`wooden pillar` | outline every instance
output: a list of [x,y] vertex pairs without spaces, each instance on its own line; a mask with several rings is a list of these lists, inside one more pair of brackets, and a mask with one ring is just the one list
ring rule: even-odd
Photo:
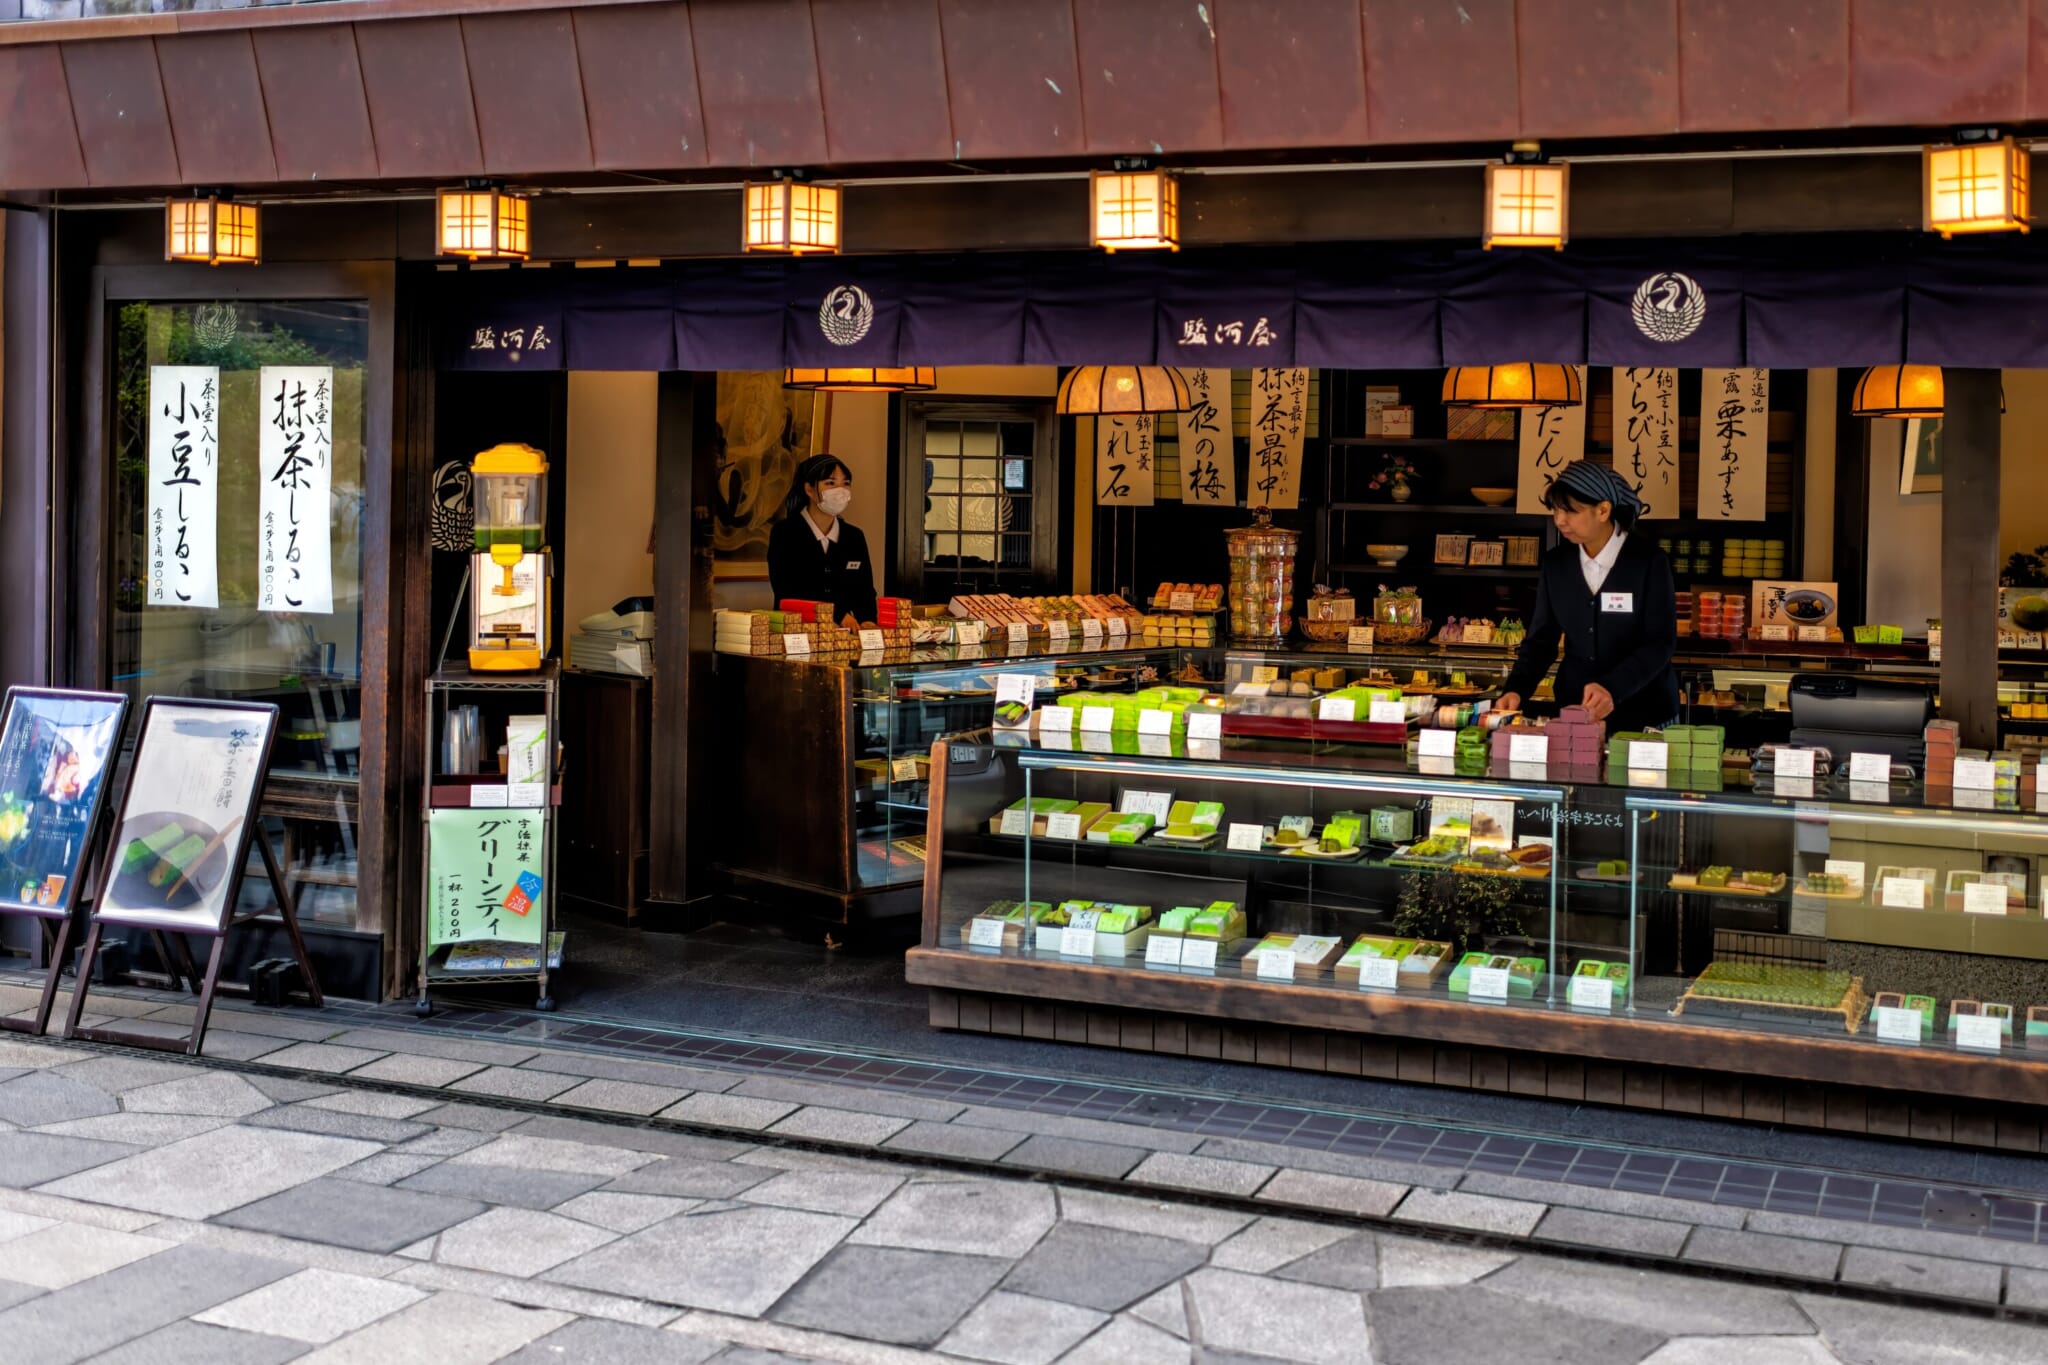
[[0,287],[7,301],[0,320],[0,465],[0,575],[10,586],[6,606],[0,609],[0,685],[42,685],[65,680],[53,674],[51,624],[53,553],[50,510],[54,500],[50,410],[52,347],[47,324],[50,316],[53,240],[53,214],[0,211],[5,235],[0,237]]
[[658,380],[655,497],[655,619],[649,826],[650,857],[649,902],[678,905],[696,893],[690,871],[706,854],[700,847],[693,858],[687,832],[692,786],[706,784],[713,626],[710,497],[716,446],[716,375],[708,373],[663,372]]
[[2000,564],[1998,523],[2001,449],[2001,373],[1996,369],[1945,369],[1945,403],[1941,455],[1942,541],[1941,554],[1942,650],[1941,671],[1942,715],[1960,724],[1960,743],[1966,747],[1993,749],[1997,741],[1997,681],[1996,602]]

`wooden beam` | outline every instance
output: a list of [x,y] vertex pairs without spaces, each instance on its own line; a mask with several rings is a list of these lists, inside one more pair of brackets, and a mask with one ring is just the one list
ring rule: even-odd
[[2001,428],[2001,372],[1996,369],[1946,369],[1943,431],[1941,585],[1942,619],[1941,695],[1943,717],[1959,722],[1962,746],[1987,749],[1997,747],[1997,650],[1995,605],[2000,567],[1996,517],[2000,496]]

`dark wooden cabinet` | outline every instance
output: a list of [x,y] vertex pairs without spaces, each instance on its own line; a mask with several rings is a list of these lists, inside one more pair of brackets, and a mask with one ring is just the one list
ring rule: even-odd
[[649,762],[651,750],[651,683],[649,679],[563,669],[560,726],[565,758],[557,877],[563,901],[631,924],[638,917],[649,887]]

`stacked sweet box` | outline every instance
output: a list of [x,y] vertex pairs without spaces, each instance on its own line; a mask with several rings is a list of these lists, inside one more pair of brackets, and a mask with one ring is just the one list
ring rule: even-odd
[[1946,720],[1935,720],[1928,724],[1923,733],[1926,754],[1925,765],[1925,783],[1932,787],[1952,787],[1958,747],[1959,726],[1957,722]]
[[1725,741],[1724,727],[1708,725],[1676,725],[1667,727],[1660,734],[1667,746],[1669,769],[1674,772],[1684,771],[1689,774],[1719,773]]
[[1598,771],[1607,734],[1604,722],[1593,720],[1584,707],[1575,705],[1563,708],[1557,717],[1541,725],[1533,725],[1525,720],[1497,728],[1491,736],[1491,756],[1497,764],[1512,761],[1514,736],[1536,734],[1547,738],[1547,759],[1550,764]]

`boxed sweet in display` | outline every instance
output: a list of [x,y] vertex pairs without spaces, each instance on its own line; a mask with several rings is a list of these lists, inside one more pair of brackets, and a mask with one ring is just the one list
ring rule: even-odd
[[1335,979],[1353,984],[1357,983],[1364,963],[1370,960],[1390,959],[1398,963],[1412,952],[1416,945],[1415,940],[1367,935],[1360,935],[1344,952],[1332,968]]
[[1928,1041],[1932,1037],[1937,1006],[1935,998],[1931,996],[1906,994],[1899,992],[1887,991],[1878,993],[1873,997],[1872,1006],[1873,1028],[1875,1028],[1876,1009],[1901,1009],[1915,1012],[1919,1017],[1919,1036],[1921,1041]]
[[1293,976],[1298,979],[1319,974],[1335,959],[1343,942],[1338,937],[1281,933],[1266,934],[1241,960],[1241,969],[1248,974],[1256,974],[1260,971],[1259,960],[1263,954],[1283,952],[1291,954],[1293,959]]

